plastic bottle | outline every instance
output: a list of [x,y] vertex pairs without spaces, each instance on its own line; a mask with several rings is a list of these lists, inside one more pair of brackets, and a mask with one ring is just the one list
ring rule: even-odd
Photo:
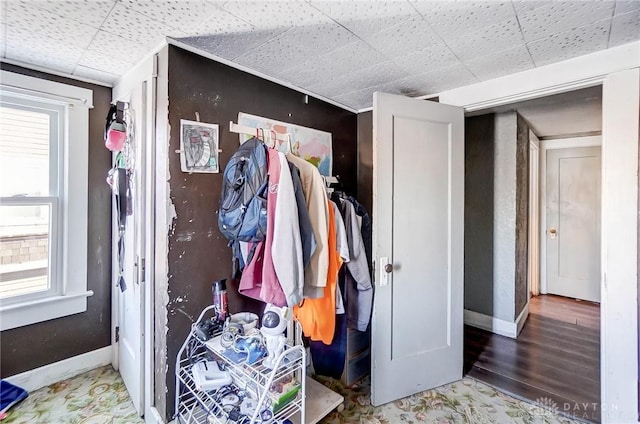
[[227,293],[226,288],[226,279],[220,280],[214,280],[212,284],[213,302],[216,312],[217,316],[216,318],[220,321],[224,321],[228,315]]

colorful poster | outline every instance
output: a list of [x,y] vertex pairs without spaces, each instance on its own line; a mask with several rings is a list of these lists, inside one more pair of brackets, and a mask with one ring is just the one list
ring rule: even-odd
[[181,170],[184,172],[219,173],[218,151],[219,135],[218,125],[181,119],[181,136],[180,141],[181,163]]
[[[238,115],[238,124],[253,128],[263,128],[267,134],[271,130],[281,135],[291,134],[292,153],[316,166],[322,175],[328,176],[332,175],[332,137],[331,133],[262,117],[240,112]],[[281,142],[277,147],[282,151],[287,151],[286,143]],[[240,138],[241,143],[252,137],[241,133]]]

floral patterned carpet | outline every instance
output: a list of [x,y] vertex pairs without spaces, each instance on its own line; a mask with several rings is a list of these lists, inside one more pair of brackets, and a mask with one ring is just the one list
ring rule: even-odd
[[[344,410],[334,411],[322,420],[321,424],[416,424],[420,423],[441,424],[463,423],[468,424],[510,423],[525,424],[573,424],[577,422],[556,414],[556,408],[552,401],[536,405],[518,400],[473,379],[469,378],[377,407],[370,406],[369,385],[367,380],[349,389],[337,381],[317,376],[320,382],[344,396]],[[120,375],[110,366],[105,366],[30,393],[28,398],[10,411],[1,424],[136,424],[145,422],[136,413]]]
[[120,375],[109,365],[54,384],[30,393],[25,400],[9,411],[7,418],[1,421],[2,424],[129,424],[144,423],[144,420],[138,417]]
[[578,422],[557,414],[557,406],[550,400],[542,399],[539,406],[516,399],[474,379],[466,377],[459,381],[426,391],[377,407],[371,406],[370,401],[368,380],[355,387],[348,388],[333,379],[316,377],[321,383],[344,396],[344,411],[334,411],[322,420],[321,424],[390,424],[397,423],[416,424],[420,423],[447,424],[461,423],[468,424],[512,423],[523,424],[573,424]]

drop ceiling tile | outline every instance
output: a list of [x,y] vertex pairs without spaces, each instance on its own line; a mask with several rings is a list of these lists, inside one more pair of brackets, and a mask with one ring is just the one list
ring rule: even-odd
[[405,96],[410,97],[415,97],[429,94],[428,88],[420,81],[412,77],[409,77],[367,88],[353,92],[347,93],[341,96],[334,98],[338,101],[343,101],[353,103],[357,109],[367,108],[372,106],[373,96],[374,92],[380,92]]
[[292,68],[310,58],[330,51],[358,39],[355,36],[337,24],[330,22],[310,25],[303,27],[294,27],[237,58],[237,62],[250,68],[259,70],[273,76],[277,76],[286,70]]
[[594,24],[587,25],[568,31],[550,36],[527,44],[531,56],[536,66],[542,66],[550,63],[564,60],[589,53],[606,48],[609,35],[609,20],[605,20]]
[[91,79],[102,82],[113,84],[118,80],[119,76],[115,74],[110,73],[95,69],[90,68],[83,66],[76,66],[75,70],[73,71],[73,75],[77,76]]
[[347,1],[341,0],[337,1],[327,0],[310,0],[311,5],[317,8],[336,21],[357,35],[364,38],[368,37],[384,29],[405,21],[417,15],[416,11],[407,1]]
[[453,65],[446,68],[442,68],[437,70],[413,75],[403,79],[399,82],[405,85],[407,91],[412,90],[426,94],[435,94],[448,89],[464,86],[478,82],[478,78],[471,73],[464,65]]
[[135,11],[129,10],[119,2],[113,9],[105,21],[101,29],[120,36],[131,41],[138,42],[147,46],[153,47],[164,41],[166,36],[183,36],[182,32],[155,21]]
[[403,56],[396,57],[392,59],[394,63],[404,70],[411,74],[424,72],[428,70],[433,70],[449,66],[460,62],[448,46],[441,42],[438,42],[431,45],[427,48],[417,50]]
[[167,26],[178,29],[185,33],[196,27],[214,13],[217,9],[215,5],[204,0],[165,0],[161,1],[139,0],[120,0],[123,5],[130,10],[138,12],[157,22],[159,22]]
[[533,62],[525,45],[520,45],[513,48],[492,53],[488,55],[465,62],[467,68],[482,81],[487,80],[530,69],[535,67]]
[[624,14],[614,16],[611,27],[611,32],[608,47],[612,47],[623,44],[635,41],[640,39],[640,9],[637,9]]
[[617,0],[615,7],[615,15],[622,14],[635,10],[640,9],[640,0]]
[[386,93],[403,95],[411,97],[437,93],[450,88],[458,87],[474,83],[479,81],[463,66],[456,65],[440,70],[419,74],[361,89],[345,93],[338,96],[334,97],[335,101],[345,104],[356,109],[361,109],[371,107],[373,102],[373,93],[377,91]]
[[132,67],[134,66],[134,62],[128,62],[119,58],[114,57],[110,55],[105,55],[99,52],[90,50],[86,50],[83,56],[78,63],[78,65],[99,70],[118,75],[122,75]]
[[376,91],[372,88],[368,88],[358,91],[345,94],[334,98],[335,101],[342,104],[357,110],[363,109],[372,106],[373,100],[373,92]]
[[67,73],[71,73],[76,66],[76,62],[67,62],[60,60],[55,52],[39,52],[35,55],[33,51],[21,47],[17,47],[7,46],[6,48],[5,55],[7,58],[57,71]]
[[516,19],[509,19],[483,28],[471,33],[466,33],[453,39],[447,40],[447,43],[460,60],[464,61],[490,54],[498,50],[504,50],[519,44],[525,44],[518,23]]
[[425,48],[435,43],[441,42],[440,37],[432,30],[427,22],[420,17],[415,17],[403,22],[395,25],[372,35],[363,40],[383,54],[390,58],[406,55],[418,49]]
[[232,0],[225,3],[222,8],[239,18],[248,22],[258,29],[278,29],[284,31],[292,27],[303,26],[314,23],[325,23],[331,20],[308,3],[302,0],[294,1],[272,1]]
[[4,24],[5,22],[6,24],[7,8],[7,2],[6,0],[2,0],[1,2],[0,0],[0,23]]
[[15,27],[9,24],[6,29],[6,45],[13,51],[18,50],[22,50],[21,58],[31,57],[35,60],[39,56],[44,55],[50,60],[54,58],[63,63],[76,63],[82,56],[84,51],[83,47],[44,36],[24,30],[22,27]]
[[408,74],[389,61],[371,66],[352,73],[346,74],[339,78],[333,79],[327,78],[327,81],[319,83],[313,86],[309,87],[309,90],[319,93],[330,98],[341,94],[387,83],[407,76]]
[[432,26],[435,31],[445,38],[458,35],[462,32],[470,31],[497,23],[515,17],[515,11],[510,1],[447,1],[411,0],[417,9]]
[[312,24],[299,27],[295,27],[277,36],[272,41],[279,44],[284,49],[295,46],[308,52],[310,56],[316,56],[324,54],[358,40],[358,38],[340,25],[333,22]]
[[212,35],[180,38],[178,40],[192,46],[228,60],[233,60],[251,51],[273,38],[276,33],[272,31],[266,31],[250,30],[246,32],[230,33],[224,33]]
[[385,57],[362,41],[359,40],[354,42],[321,56],[313,57],[306,61],[286,71],[282,74],[282,78],[300,87],[308,87],[333,78],[340,78],[345,74],[357,71],[367,67],[387,61]]
[[91,26],[98,29],[102,24],[116,3],[116,0],[58,0],[54,1],[42,0],[30,0],[31,4],[59,15]]
[[5,57],[6,47],[6,24],[2,23],[0,23],[0,58]]
[[7,23],[13,28],[19,28],[31,32],[40,36],[47,37],[67,43],[83,47],[88,46],[97,31],[97,29],[85,24],[80,23],[74,20],[62,17],[56,14],[40,8],[34,7],[28,2],[22,1],[12,1],[7,3]]
[[289,69],[311,57],[313,52],[296,44],[284,44],[282,41],[281,35],[262,44],[250,51],[236,58],[234,61],[239,64],[258,71],[263,72],[271,76]]
[[99,30],[94,38],[88,47],[88,49],[107,55],[116,55],[119,57],[126,57],[128,61],[136,62],[151,51],[149,47],[143,44],[137,43],[105,31]]
[[[184,28],[185,33],[189,36],[199,36],[223,34],[228,34],[245,33],[254,29],[250,24],[220,8],[216,8],[215,12],[197,26],[190,28]],[[273,33],[273,36],[278,35],[272,31],[267,33]]]
[[512,0],[512,3],[518,15],[533,9],[547,5],[551,3],[551,0]]
[[519,15],[519,20],[525,40],[529,42],[570,30],[612,17],[615,3],[611,1],[557,1],[545,6],[528,11]]

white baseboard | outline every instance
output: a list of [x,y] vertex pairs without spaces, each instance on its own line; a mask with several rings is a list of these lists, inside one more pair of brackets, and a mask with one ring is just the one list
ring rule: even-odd
[[[151,407],[150,409],[149,407],[150,413],[145,413],[145,424],[165,424],[165,423],[159,412],[156,407]],[[168,423],[171,424],[175,424],[176,420],[173,420]]]
[[60,361],[5,378],[5,380],[30,392],[34,391],[41,388],[105,365],[111,364],[112,358],[111,356],[112,346],[102,348]]
[[504,336],[512,338],[516,338],[517,334],[517,327],[515,322],[511,322],[482,314],[474,311],[464,309],[464,323],[468,325],[482,329]]
[[528,301],[516,320],[516,325],[517,333],[515,334],[519,335],[528,317],[529,313],[529,303]]

